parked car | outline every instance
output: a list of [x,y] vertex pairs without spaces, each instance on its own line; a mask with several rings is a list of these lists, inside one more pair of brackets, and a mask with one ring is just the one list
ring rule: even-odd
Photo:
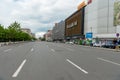
[[101,47],[103,45],[100,43],[93,43],[93,46],[96,47]]
[[101,46],[104,48],[108,48],[115,49],[115,43],[114,45],[112,41],[109,41],[107,42],[103,45]]
[[68,41],[70,42],[64,42],[67,44],[74,44],[74,42],[72,41]]

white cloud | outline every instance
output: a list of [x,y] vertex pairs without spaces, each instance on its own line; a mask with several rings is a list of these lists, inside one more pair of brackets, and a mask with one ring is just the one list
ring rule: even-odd
[[36,38],[43,37],[43,35],[47,32],[37,32],[36,34]]
[[44,32],[48,29],[51,29],[54,25],[54,23],[59,21],[63,20],[69,16],[75,11],[77,10],[77,5],[83,0],[1,0],[0,5],[1,8],[0,9],[1,13],[0,11],[0,24],[7,26],[11,23],[15,21],[17,21],[21,23],[22,27],[26,27],[31,29],[34,32],[38,34],[37,32]]

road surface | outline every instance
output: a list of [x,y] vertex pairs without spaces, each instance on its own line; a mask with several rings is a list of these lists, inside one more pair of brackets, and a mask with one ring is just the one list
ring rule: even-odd
[[41,42],[27,42],[29,43],[25,43],[13,45],[8,46],[0,47],[0,80],[120,80],[120,52],[116,52],[113,50],[97,48],[88,47],[76,45],[65,44],[61,43]]

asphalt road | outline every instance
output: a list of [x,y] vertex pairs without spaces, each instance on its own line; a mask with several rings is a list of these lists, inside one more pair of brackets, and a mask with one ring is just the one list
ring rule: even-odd
[[8,46],[0,47],[0,80],[120,80],[120,52],[116,52],[113,50],[97,48],[87,47],[76,45],[64,44],[60,43],[42,42],[28,42],[30,43],[25,43],[13,45]]

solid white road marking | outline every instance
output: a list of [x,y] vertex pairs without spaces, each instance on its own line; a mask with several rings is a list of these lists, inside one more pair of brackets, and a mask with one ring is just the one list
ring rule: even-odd
[[33,49],[32,47],[31,52],[35,50]]
[[51,51],[55,52],[54,48],[53,50],[52,48]]
[[89,73],[74,63],[68,59],[65,60],[67,61],[71,64],[73,65],[80,70],[86,74],[87,74]]
[[109,60],[106,60],[102,58],[98,58],[96,59],[100,60],[110,63],[120,66],[120,64]]
[[22,68],[26,62],[26,58],[21,64],[14,74],[13,73],[12,77],[17,77]]
[[4,52],[7,52],[13,49],[6,49],[8,50],[4,50]]

